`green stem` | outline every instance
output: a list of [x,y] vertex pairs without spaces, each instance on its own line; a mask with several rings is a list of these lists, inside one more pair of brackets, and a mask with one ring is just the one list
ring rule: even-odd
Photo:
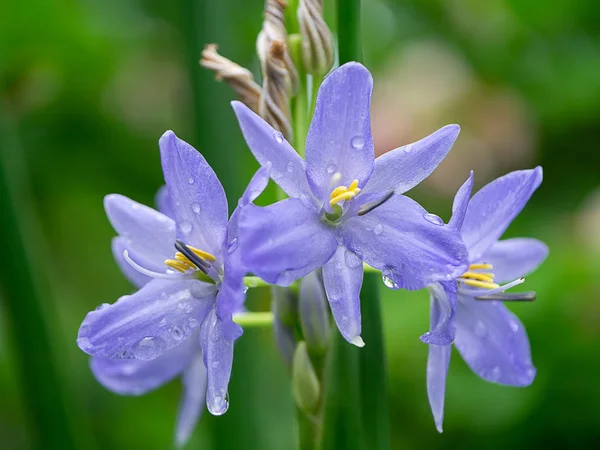
[[309,119],[308,115],[309,111],[307,84],[307,75],[303,65],[302,58],[301,37],[298,33],[289,36],[290,53],[297,70],[299,79],[298,90],[292,102],[293,127],[294,131],[294,146],[297,152],[304,158],[305,152],[305,142],[308,130]]
[[339,61],[340,65],[352,61],[362,62],[362,53],[360,39],[360,0],[337,0],[338,39],[339,53]]
[[274,316],[272,312],[247,312],[243,313],[233,314],[233,321],[241,326],[246,327],[259,327],[272,326],[274,320]]
[[258,277],[254,276],[245,276],[243,282],[244,280],[244,285],[249,288],[266,287],[271,286],[270,284]]

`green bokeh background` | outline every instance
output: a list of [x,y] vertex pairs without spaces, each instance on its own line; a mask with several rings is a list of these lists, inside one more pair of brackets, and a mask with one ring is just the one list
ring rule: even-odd
[[[415,139],[449,122],[461,123],[463,131],[452,153],[459,155],[439,166],[442,174],[410,193],[428,209],[447,219],[453,193],[474,167],[477,187],[508,171],[542,164],[545,182],[505,235],[542,238],[551,248],[550,258],[526,283],[527,288],[539,292],[536,303],[511,306],[527,326],[538,375],[532,387],[519,389],[493,385],[474,376],[455,352],[448,377],[445,433],[436,433],[428,406],[425,385],[426,346],[417,339],[428,327],[428,300],[425,292],[385,292],[382,305],[389,367],[389,395],[393,449],[525,449],[554,446],[566,448],[600,448],[600,151],[600,3],[596,1],[476,0],[365,0],[363,6],[363,39],[365,62],[374,74],[375,87],[397,85],[399,111],[374,107],[375,132],[410,117],[409,136]],[[32,231],[34,275],[42,281],[44,308],[69,415],[79,449],[172,449],[173,430],[180,393],[178,380],[144,397],[120,397],[106,391],[91,377],[87,357],[75,345],[76,330],[87,311],[133,290],[113,262],[109,243],[114,234],[103,212],[102,197],[116,191],[149,205],[162,181],[156,141],[165,129],[172,129],[203,153],[223,182],[233,206],[257,165],[245,147],[228,102],[234,97],[229,89],[197,65],[203,44],[217,41],[223,54],[256,72],[255,38],[261,26],[262,0],[195,0],[7,1],[0,3],[0,152],[12,152],[26,161],[26,176],[19,178],[27,195],[19,227]],[[186,449],[293,449],[294,423],[289,383],[269,330],[248,330],[236,346],[229,413],[218,419],[205,414]],[[20,333],[12,321],[7,302],[29,302],[27,297],[0,295],[0,450],[35,448],[35,430],[24,400],[30,382],[46,383],[46,373],[20,373],[21,344],[44,338],[34,332]],[[439,84],[463,86],[450,103],[433,101]],[[249,300],[251,308],[267,309],[264,293],[256,289]],[[14,263],[13,255],[2,253],[1,271]],[[403,101],[408,89],[422,101]],[[499,96],[504,101],[490,105],[485,100]],[[525,138],[514,142],[509,139],[516,131]],[[271,187],[264,201],[275,198]]]

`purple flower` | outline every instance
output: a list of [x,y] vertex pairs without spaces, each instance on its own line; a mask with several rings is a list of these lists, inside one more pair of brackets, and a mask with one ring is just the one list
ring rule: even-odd
[[321,85],[306,143],[306,162],[301,158],[279,133],[239,102],[232,102],[246,141],[259,163],[272,165],[271,178],[291,197],[262,209],[251,204],[241,213],[240,226],[244,263],[260,277],[272,284],[287,285],[321,266],[328,299],[339,331],[350,342],[362,347],[359,295],[363,277],[363,261],[381,271],[389,288],[421,289],[432,282],[461,275],[466,268],[466,251],[457,231],[426,211],[418,204],[402,194],[426,178],[444,158],[458,135],[459,126],[450,125],[419,141],[389,152],[375,160],[369,115],[372,81],[369,71],[358,63],[348,63],[331,73]]
[[[501,294],[507,289],[523,282],[523,276],[535,270],[548,255],[548,247],[537,239],[521,238],[498,240],[512,221],[519,213],[542,181],[542,168],[512,172],[489,183],[469,200],[473,183],[473,173],[461,187],[455,197],[450,225],[459,229],[469,252],[469,270],[458,277],[430,285],[431,305],[431,330],[420,338],[429,345],[427,373],[428,396],[438,431],[442,430],[446,378],[453,341],[463,358],[473,371],[486,380],[504,385],[526,386],[532,383],[536,373],[531,358],[529,342],[523,324],[498,299],[528,298],[530,294]],[[496,283],[506,283],[503,287]]]
[[124,296],[112,305],[105,304],[88,314],[80,327],[77,342],[81,349],[92,356],[91,368],[95,376],[105,387],[119,394],[139,395],[154,389],[179,375],[183,377],[184,389],[176,432],[177,443],[185,443],[200,416],[205,399],[209,411],[216,415],[223,414],[228,408],[227,389],[232,365],[234,340],[241,335],[242,329],[232,321],[232,314],[241,309],[245,298],[243,282],[244,270],[239,259],[237,224],[240,211],[260,194],[269,180],[268,167],[261,168],[253,178],[229,221],[225,193],[215,174],[200,153],[169,131],[160,138],[161,156],[166,185],[157,195],[157,202],[162,213],[116,194],[105,197],[105,206],[108,217],[119,236],[113,239],[113,253],[121,269],[138,289],[134,294]]

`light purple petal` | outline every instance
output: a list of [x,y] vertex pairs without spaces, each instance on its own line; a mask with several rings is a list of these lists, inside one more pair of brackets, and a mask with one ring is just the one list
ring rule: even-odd
[[218,319],[221,321],[224,335],[228,340],[234,340],[240,337],[243,333],[242,328],[232,320],[232,315],[243,310],[246,295],[242,276],[237,276],[234,278],[230,276],[226,276],[217,295],[216,310]]
[[436,283],[429,285],[431,310],[430,317],[430,331],[419,338],[425,343],[439,345],[448,345],[453,342],[455,334],[455,317],[457,305],[457,282],[453,280]]
[[201,352],[196,352],[194,357],[189,365],[186,369],[183,375],[183,393],[178,415],[175,435],[177,444],[181,447],[188,441],[202,414],[204,407],[207,383],[207,374],[202,357]]
[[183,372],[199,349],[196,338],[192,336],[179,345],[165,352],[155,359],[150,361],[144,361],[133,359],[111,359],[95,357],[90,358],[90,365],[92,372],[96,378],[104,387],[113,392],[122,395],[141,395],[158,388]]
[[495,242],[483,255],[480,260],[493,265],[493,271],[495,275],[495,282],[502,283],[511,281],[527,275],[535,270],[546,258],[549,252],[548,247],[542,242],[538,240],[529,238],[514,238]]
[[452,211],[452,216],[449,222],[449,225],[459,230],[461,229],[468,206],[471,195],[474,179],[474,174],[472,170],[468,179],[461,186],[457,192],[454,199]]
[[[123,254],[126,249],[130,252],[130,255],[136,262],[141,263],[141,258],[130,249],[127,248],[127,240],[123,237],[115,237],[112,241],[112,245],[111,245],[114,258],[122,272],[126,277],[136,288],[140,288],[153,279],[144,275],[132,267],[126,261]],[[141,264],[145,267],[149,266],[145,264]]]
[[161,158],[164,175],[177,223],[177,237],[188,244],[211,253],[216,256],[220,254],[226,237],[226,229],[228,221],[228,210],[226,197],[222,186],[213,170],[200,153],[190,145],[177,137],[172,131],[168,131],[163,134],[159,142],[161,153]]
[[262,119],[242,103],[235,101],[231,103],[238,119],[244,137],[248,146],[259,163],[264,167],[269,161],[272,165],[271,174],[272,179],[291,197],[299,198],[303,196],[308,197],[312,196],[305,174],[305,162],[283,137],[281,133],[275,130]]
[[208,377],[208,385],[206,395],[206,402],[208,410],[214,415],[222,415],[227,411],[229,403],[228,396],[228,386],[231,374],[233,358],[234,342],[224,336],[221,321],[219,321],[213,308],[207,317],[202,327],[200,338],[200,342],[204,353],[203,355]]
[[501,302],[478,301],[470,297],[464,296],[459,293],[459,300],[456,318],[456,328],[455,344],[464,359],[474,372],[488,381],[515,386],[526,386],[532,383],[536,372],[531,360],[530,345],[524,326],[515,315],[510,312]]
[[365,346],[361,336],[360,294],[363,278],[363,269],[362,260],[353,252],[340,245],[333,256],[323,267],[323,278],[325,288],[333,316],[340,332],[347,341],[359,347]]
[[396,284],[395,288],[402,288],[414,290],[422,288],[436,281],[449,280],[461,275],[467,269],[466,250],[458,232],[451,227],[444,225],[441,219],[427,213],[419,204],[405,196],[393,195],[388,201],[367,214],[350,218],[342,225],[342,236],[347,247],[358,255],[361,259],[379,270]]
[[195,280],[170,281],[157,279],[150,282],[134,294],[124,296],[112,305],[105,304],[87,314],[79,330],[77,344],[85,352],[91,355],[107,358],[153,360],[168,350],[180,344],[197,329],[204,319],[215,298],[215,286]]
[[512,172],[491,182],[475,194],[469,203],[462,228],[462,237],[469,251],[469,257],[471,261],[478,260],[485,251],[500,238],[506,229],[523,208],[533,193],[543,181],[542,168],[538,167],[531,170],[524,170]]
[[[334,188],[340,185],[348,186],[353,180],[357,179],[361,188],[365,186],[373,170],[374,149],[370,125],[370,104],[373,81],[370,72],[359,63],[352,62],[344,65],[329,74],[319,88],[314,115],[309,130],[306,143],[306,164],[308,181],[316,197],[323,201],[327,199]],[[332,177],[338,173],[342,176],[332,185]]]
[[306,206],[299,199],[287,199],[263,208],[248,204],[243,210],[240,217],[240,243],[243,262],[250,270],[271,284],[289,285],[296,279],[305,275],[322,266],[335,252],[337,245],[334,229],[321,221],[316,210]]
[[373,174],[365,188],[365,192],[383,192],[391,189],[400,194],[411,189],[429,176],[447,155],[459,134],[460,129],[459,125],[447,125],[421,140],[387,152],[377,158],[375,162]]
[[445,401],[446,380],[451,354],[452,345],[429,345],[429,350],[427,364],[427,389],[429,402],[438,432],[443,432],[444,405]]
[[174,246],[175,240],[175,224],[173,220],[153,209],[118,194],[111,194],[104,197],[104,204],[107,215],[113,227],[125,240],[123,244],[145,262],[149,263],[148,269],[158,271],[165,271],[164,260],[172,257],[175,252]]
[[157,192],[155,196],[155,204],[158,210],[163,214],[174,220],[175,220],[175,214],[171,202],[170,196],[166,185],[163,185]]

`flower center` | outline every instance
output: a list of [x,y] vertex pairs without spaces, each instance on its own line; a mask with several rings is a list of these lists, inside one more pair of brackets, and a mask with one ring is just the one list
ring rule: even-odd
[[342,201],[346,201],[350,200],[356,196],[361,190],[358,186],[358,180],[354,179],[349,187],[343,186],[339,186],[334,189],[331,193],[329,202],[330,208]]
[[487,289],[495,289],[500,286],[494,282],[494,274],[489,272],[485,272],[493,269],[492,264],[482,263],[471,264],[466,272],[461,276],[458,279],[467,285]]
[[199,270],[207,274],[212,262],[216,261],[215,256],[209,253],[185,244],[181,241],[177,239],[175,246],[178,251],[175,254],[175,259],[168,259],[163,262],[171,268],[183,273],[190,269]]

